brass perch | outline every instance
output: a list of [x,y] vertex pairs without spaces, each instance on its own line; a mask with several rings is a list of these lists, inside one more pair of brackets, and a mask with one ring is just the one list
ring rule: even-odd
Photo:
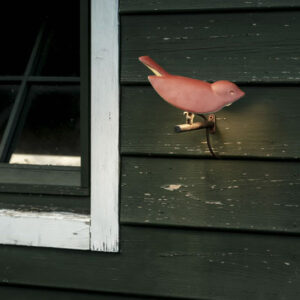
[[207,144],[210,152],[214,158],[219,158],[214,152],[211,145],[209,135],[210,133],[213,134],[216,132],[216,118],[214,114],[210,114],[207,119],[205,115],[198,115],[203,118],[203,122],[193,122],[194,116],[194,114],[186,112],[185,111],[186,123],[184,124],[180,124],[175,126],[175,131],[179,133],[182,132],[194,130],[202,129],[206,128],[206,134]]

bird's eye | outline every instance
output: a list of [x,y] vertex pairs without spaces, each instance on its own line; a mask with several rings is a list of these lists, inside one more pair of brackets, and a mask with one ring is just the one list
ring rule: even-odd
[[229,94],[230,93],[232,95],[235,93],[234,90],[230,90]]

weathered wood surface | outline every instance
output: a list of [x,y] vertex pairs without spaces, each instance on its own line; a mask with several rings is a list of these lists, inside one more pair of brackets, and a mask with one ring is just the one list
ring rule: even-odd
[[222,161],[186,159],[134,158],[123,158],[121,193],[121,223],[142,224],[140,223],[173,226],[185,226],[241,230],[258,230],[280,232],[300,233],[300,225],[299,221],[300,207],[299,199],[300,191],[300,170],[299,163],[260,162],[254,161],[236,161],[232,160]]
[[91,157],[90,169],[91,175],[91,249],[97,251],[117,252],[119,240],[119,193],[119,118],[119,37],[118,14],[118,0],[91,0],[91,7],[91,112],[91,147],[90,145]]
[[80,187],[80,167],[61,167],[29,165],[24,165],[18,164],[14,165],[8,164],[0,164],[0,191],[8,193],[20,193],[43,194],[72,195],[85,196],[89,195],[89,188],[84,188]]
[[[151,297],[146,299],[142,296],[137,296],[131,295],[131,296],[111,294],[112,293],[100,293],[87,291],[59,289],[54,289],[35,287],[20,286],[16,286],[0,285],[0,295],[1,299],[12,299],[33,300],[37,299],[38,300],[54,300],[52,299],[59,300],[144,300],[142,299],[154,300],[163,299],[161,298]],[[171,300],[175,298],[167,298]]]
[[160,15],[142,15],[122,16],[121,21],[122,30],[121,41],[121,79],[123,83],[147,82],[147,75],[149,71],[136,59],[142,55],[149,55],[171,73],[211,81],[222,79],[240,82],[300,82],[300,42],[299,38],[300,18],[300,11],[274,11],[267,14],[259,12],[227,13],[222,14],[210,13],[177,14],[171,15],[164,14]]
[[147,13],[176,12],[188,11],[203,10],[222,10],[245,9],[275,9],[298,8],[300,7],[300,4],[298,0],[263,0],[259,1],[235,0],[226,1],[222,0],[176,0],[156,0],[152,1],[146,0],[120,0],[120,14],[129,13]]
[[111,292],[127,293],[141,295],[166,296],[190,299],[297,299],[300,292],[299,267],[299,258],[300,240],[295,237],[217,232],[139,227],[123,227],[121,231],[121,254],[94,253],[81,251],[61,251],[63,250],[0,246],[0,281],[9,284],[15,283],[49,287],[66,288]]
[[0,240],[0,244],[11,245],[18,245],[38,247],[48,247],[70,249],[78,249],[86,250],[90,249],[90,216],[86,215],[62,212],[32,212],[25,211],[0,209],[0,225],[1,231]]
[[[246,92],[246,96],[229,107],[225,108],[216,114],[217,118],[217,133],[211,136],[211,142],[214,149],[221,157],[231,156],[273,158],[300,158],[300,137],[299,130],[300,108],[299,94],[300,90],[298,87],[240,87]],[[185,122],[182,111],[173,107],[161,99],[151,87],[123,87],[122,91],[121,140],[121,150],[123,154],[158,154],[171,155],[210,156],[206,142],[205,130],[180,133],[174,132],[174,126]]]
[[2,163],[4,164],[0,164],[0,183],[16,183],[16,177],[17,179],[17,183],[22,184],[42,184],[53,185],[76,186],[80,186],[80,167],[59,167],[30,165],[14,164],[16,165]]
[[[17,193],[1,193],[0,204],[1,209],[19,210],[23,211],[44,212],[66,212],[84,214],[90,214],[90,201],[89,196],[75,196],[59,195],[33,194],[27,193],[23,194]],[[17,189],[17,187],[14,188]]]

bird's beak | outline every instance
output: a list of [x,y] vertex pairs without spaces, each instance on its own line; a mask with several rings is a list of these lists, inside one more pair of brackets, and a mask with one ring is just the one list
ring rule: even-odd
[[245,91],[244,93],[241,89],[239,95],[239,99],[243,97],[244,95],[245,97]]
[[235,96],[236,100],[235,101],[241,98],[245,95],[245,91],[244,93],[241,89],[238,88],[237,92]]

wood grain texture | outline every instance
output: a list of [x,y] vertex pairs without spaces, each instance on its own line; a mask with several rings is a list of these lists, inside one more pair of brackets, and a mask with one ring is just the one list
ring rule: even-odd
[[80,168],[76,167],[60,167],[29,165],[15,164],[17,165],[0,164],[0,182],[4,184],[5,183],[13,183],[26,184],[37,184],[52,185],[75,186],[80,186]]
[[120,14],[131,13],[147,13],[176,12],[189,11],[193,12],[196,10],[223,10],[246,9],[275,9],[296,8],[300,8],[299,0],[290,0],[286,1],[276,0],[247,1],[236,0],[232,0],[224,2],[223,0],[201,0],[203,1],[195,0],[154,0],[150,1],[146,0],[120,0]]
[[297,299],[300,292],[299,267],[299,254],[300,242],[299,238],[269,235],[243,234],[219,232],[207,232],[203,231],[137,227],[123,227],[121,231],[121,254],[95,253],[80,251],[67,251],[52,249],[44,249],[6,246],[0,247],[0,274],[1,282],[8,284],[18,283],[49,287],[67,288],[111,292],[127,293],[140,295],[167,296],[188,299],[250,299]]
[[18,210],[10,210],[0,209],[0,227],[2,231],[0,238],[0,244],[17,245],[41,247],[47,247],[71,249],[77,249],[86,250],[90,249],[90,217],[87,215],[81,215],[72,213],[60,212],[26,212]]
[[55,186],[39,184],[15,184],[3,183],[5,184],[0,184],[0,189],[2,193],[16,193],[44,195],[56,195],[77,196],[89,196],[89,189],[85,188],[69,186]]
[[82,188],[80,185],[80,168],[76,167],[48,166],[28,165],[24,165],[18,164],[14,165],[8,164],[0,164],[0,191],[4,193],[20,193],[43,194],[70,195],[85,196],[89,196],[89,188]]
[[0,205],[1,209],[8,209],[26,211],[61,212],[59,211],[90,215],[90,200],[88,196],[77,196],[55,195],[35,194],[27,193],[23,194],[17,193],[1,193]]
[[208,13],[180,14],[142,15],[122,16],[121,21],[122,30],[121,41],[121,79],[123,83],[145,83],[149,74],[148,70],[136,59],[142,55],[149,55],[169,72],[173,74],[185,76],[211,81],[225,79],[242,83],[247,82],[268,82],[277,83],[281,82],[300,83],[300,58],[299,54],[300,50],[299,30],[300,26],[300,11],[293,11],[271,12],[266,13],[258,12],[230,13]]
[[175,226],[182,226],[242,230],[258,230],[278,232],[300,233],[299,213],[300,207],[299,197],[300,193],[300,172],[299,163],[291,163],[244,161],[218,161],[214,160],[139,158],[123,158],[121,193],[121,223]]
[[119,197],[118,193],[119,189],[119,47],[118,14],[118,0],[92,0],[91,3],[91,249],[98,251],[108,251],[117,252],[119,239],[119,214],[118,209],[119,201]]
[[[211,136],[212,147],[222,157],[234,156],[245,157],[276,158],[300,158],[300,136],[299,132],[300,102],[298,98],[300,89],[296,87],[245,87],[240,87],[246,92],[246,96],[229,107],[225,108],[216,114],[217,120],[217,133]],[[131,87],[123,87],[122,92],[121,137],[121,150],[123,154],[151,154],[201,156],[210,156],[206,142],[205,130],[179,133],[174,132],[174,126],[185,122],[182,111],[173,107],[161,99],[151,87],[143,87],[133,86]]]

